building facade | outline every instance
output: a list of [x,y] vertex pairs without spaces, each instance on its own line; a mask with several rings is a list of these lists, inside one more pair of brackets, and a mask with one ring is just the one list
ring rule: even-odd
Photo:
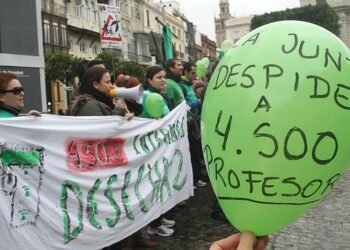
[[173,34],[173,41],[175,52],[176,57],[183,61],[188,61],[188,54],[186,50],[188,46],[186,38],[187,29],[185,20],[180,10],[180,4],[175,1],[169,1],[165,2],[158,3],[163,12],[163,20],[165,24],[170,26],[172,30]]
[[27,112],[32,109],[47,112],[47,106],[45,82],[44,61],[41,10],[42,12],[42,0],[31,1],[13,0],[9,1],[5,0],[0,0],[0,63],[0,73],[12,73],[16,75],[26,91],[25,104],[23,112]]
[[220,0],[219,3],[219,10],[220,8],[219,16],[218,18],[214,17],[215,26],[216,42],[218,46],[221,46],[221,44],[224,40],[228,39],[226,36],[226,32],[227,28],[226,25],[226,21],[233,18],[230,12],[230,9],[229,0]]
[[234,43],[235,43],[246,34],[250,32],[250,27],[251,21],[254,16],[250,15],[248,16],[237,18],[233,18],[226,21],[226,38],[230,40]]
[[45,55],[49,53],[60,51],[68,51],[67,19],[67,6],[64,0],[42,0],[42,19],[43,37],[43,41],[44,53]]
[[68,37],[69,53],[75,56],[80,58],[84,58],[89,60],[93,59],[100,53],[101,49],[99,26],[98,13],[98,4],[97,0],[71,0],[67,2],[68,26]]
[[253,15],[242,17],[237,18],[232,16],[229,9],[229,0],[220,0],[219,4],[220,10],[219,18],[215,18],[215,25],[216,41],[219,48],[224,40],[229,40],[235,43],[242,37],[250,31],[250,25]]
[[217,59],[217,55],[216,48],[217,50],[216,43],[216,42],[212,40],[210,40],[207,36],[202,34],[201,37],[201,45],[202,53],[199,59],[203,58],[204,57],[208,57],[210,61],[213,61]]
[[340,38],[350,49],[350,0],[300,0],[300,2],[301,6],[312,5],[314,5],[326,3],[330,5],[337,13],[339,17],[339,24],[341,25],[340,32]]
[[187,20],[186,21],[187,30],[186,35],[187,44],[186,51],[188,55],[188,61],[189,61],[193,62],[197,60],[196,53],[195,38],[196,30],[196,26],[191,22]]
[[[67,40],[59,38],[64,43],[54,47],[49,43],[47,47],[51,45],[50,49],[57,51],[58,47],[69,51],[72,55],[89,60],[94,59],[101,51],[99,16],[98,4],[105,4],[119,7],[121,11],[121,16],[122,46],[122,50],[113,50],[125,60],[132,60],[142,64],[154,64],[155,60],[152,56],[149,40],[149,36],[151,32],[155,33],[161,36],[163,25],[169,25],[173,31],[173,40],[176,56],[184,60],[188,60],[188,49],[186,27],[183,14],[181,14],[180,5],[175,1],[156,3],[152,0],[41,0],[44,2],[55,2],[56,5],[62,5],[62,19],[60,22],[56,21],[59,28],[64,28],[64,19],[66,23]],[[53,24],[50,23],[51,32]],[[59,35],[63,32],[59,30]]]

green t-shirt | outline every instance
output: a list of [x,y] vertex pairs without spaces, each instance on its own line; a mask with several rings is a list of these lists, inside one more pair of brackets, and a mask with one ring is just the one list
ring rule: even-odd
[[178,83],[173,80],[168,78],[167,80],[166,78],[166,92],[171,102],[174,106],[173,108],[177,107],[180,104],[184,101],[185,101],[185,98],[182,90]]

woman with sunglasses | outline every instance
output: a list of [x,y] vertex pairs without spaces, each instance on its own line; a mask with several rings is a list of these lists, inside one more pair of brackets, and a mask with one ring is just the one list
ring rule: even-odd
[[[24,90],[16,75],[11,73],[1,73],[0,76],[0,118],[4,118],[17,117],[20,113],[24,107]],[[41,116],[40,112],[36,111],[37,110],[33,110],[28,113],[28,115]]]

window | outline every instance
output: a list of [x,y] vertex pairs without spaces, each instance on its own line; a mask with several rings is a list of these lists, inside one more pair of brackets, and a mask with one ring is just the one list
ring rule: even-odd
[[136,3],[134,3],[134,12],[136,13],[133,13],[136,20],[140,21],[141,19],[139,7],[140,6]]
[[74,7],[74,14],[76,17],[80,17],[81,15],[81,6],[79,5],[75,6]]
[[72,46],[73,42],[70,38],[68,41],[68,46],[69,50],[73,51],[71,50],[73,50]]
[[98,47],[96,45],[92,47],[93,54],[96,55],[98,54]]
[[58,45],[59,45],[59,34],[58,25],[55,21],[53,24],[53,44]]
[[44,6],[45,10],[51,13],[53,4],[52,1],[53,0],[48,0],[44,2]]
[[80,17],[82,14],[82,10],[81,12],[82,6],[82,0],[75,0],[74,13],[74,14],[76,17]]
[[126,0],[124,0],[120,3],[118,4],[120,4],[121,12],[122,13],[128,16],[129,16],[128,5],[128,1]]
[[316,0],[316,5],[325,4],[326,4],[326,0]]
[[98,12],[96,8],[96,4],[92,1],[91,0],[91,5],[92,13],[93,17],[92,17],[94,21],[96,21],[98,17]]
[[235,43],[240,39],[240,35],[239,31],[234,31],[233,36],[233,42]]
[[44,20],[44,42],[46,43],[50,43],[51,41],[50,28],[50,24],[48,20]]
[[150,21],[149,10],[146,11],[147,23],[147,27],[150,27]]
[[85,52],[85,43],[84,42],[80,42],[79,44],[80,48],[80,52]]
[[86,13],[86,19],[88,20],[92,20],[92,14],[93,16],[92,8],[88,6],[87,5],[85,9]]
[[61,34],[62,42],[62,46],[67,47],[67,32],[66,25],[62,24],[61,24]]

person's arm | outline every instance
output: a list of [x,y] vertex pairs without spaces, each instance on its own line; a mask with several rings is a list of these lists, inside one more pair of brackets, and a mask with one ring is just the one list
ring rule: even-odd
[[264,250],[268,243],[268,237],[266,236],[257,239],[253,233],[249,232],[244,232],[240,234],[235,234],[228,237],[224,239],[214,242],[211,246],[209,250]]

